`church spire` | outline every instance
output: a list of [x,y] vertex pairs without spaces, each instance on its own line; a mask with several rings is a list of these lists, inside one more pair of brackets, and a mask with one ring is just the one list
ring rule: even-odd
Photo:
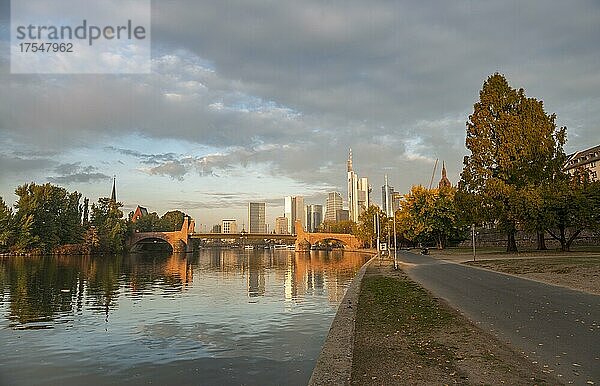
[[113,182],[111,194],[111,200],[112,202],[116,202],[116,175],[114,175],[113,178]]
[[441,180],[439,182],[438,187],[439,189],[451,187],[452,185],[447,176],[445,165],[445,163],[443,160],[442,173],[441,171],[442,176]]

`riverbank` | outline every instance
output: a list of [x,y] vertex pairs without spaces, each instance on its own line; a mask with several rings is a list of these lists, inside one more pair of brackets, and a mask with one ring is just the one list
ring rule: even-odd
[[419,384],[523,384],[554,385],[562,383],[550,371],[539,367],[490,334],[483,331],[457,312],[410,280],[402,270],[393,270],[393,261],[374,258],[362,268],[353,282],[341,304],[310,381],[309,385],[342,384],[348,385],[383,384],[414,385]]
[[392,260],[374,260],[367,269],[363,278],[356,315],[353,355],[350,384],[360,385],[369,384],[394,384],[405,385],[428,384],[505,384],[518,385],[525,384],[552,385],[561,384],[549,371],[541,368],[490,334],[480,329],[463,316],[410,280],[402,270],[394,271]]

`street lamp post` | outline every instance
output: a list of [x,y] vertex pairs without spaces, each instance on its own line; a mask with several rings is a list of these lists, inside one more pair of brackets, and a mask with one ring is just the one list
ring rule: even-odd
[[471,231],[472,229],[472,243],[473,257],[473,261],[477,260],[476,259],[476,253],[475,236],[475,224],[472,224]]

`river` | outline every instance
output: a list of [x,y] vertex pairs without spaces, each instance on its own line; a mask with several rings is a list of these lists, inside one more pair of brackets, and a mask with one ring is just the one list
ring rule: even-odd
[[162,254],[135,254],[126,256],[68,257],[13,257],[0,259],[0,385],[112,385],[116,384],[205,385],[306,385],[338,306],[350,281],[368,258],[365,254],[339,251],[327,252],[296,253],[292,251],[205,249],[192,255]]

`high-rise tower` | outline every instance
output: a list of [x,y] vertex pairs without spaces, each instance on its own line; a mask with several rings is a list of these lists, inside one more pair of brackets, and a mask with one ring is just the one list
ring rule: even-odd
[[364,177],[360,178],[358,176],[353,170],[352,150],[350,148],[347,164],[348,202],[349,218],[351,221],[358,222],[358,219],[361,213],[367,209],[369,205],[369,194],[370,188],[368,182],[368,178]]
[[393,213],[392,196],[394,192],[394,188],[389,185],[388,181],[388,177],[389,176],[385,175],[384,184],[382,187],[382,208],[387,216],[392,216]]

